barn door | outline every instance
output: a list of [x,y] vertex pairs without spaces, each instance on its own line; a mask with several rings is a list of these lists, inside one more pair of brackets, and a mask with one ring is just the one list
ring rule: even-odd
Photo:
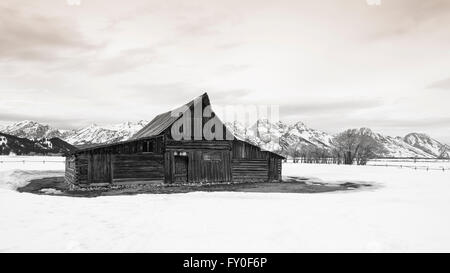
[[188,157],[186,156],[174,156],[175,165],[174,182],[177,183],[186,183],[188,180]]
[[92,154],[89,156],[88,167],[88,183],[110,183],[112,178],[111,173],[112,175],[111,168],[111,154]]

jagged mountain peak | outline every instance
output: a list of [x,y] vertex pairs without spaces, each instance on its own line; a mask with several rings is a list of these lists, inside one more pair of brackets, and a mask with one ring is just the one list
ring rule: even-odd
[[72,135],[68,136],[65,140],[69,143],[79,146],[90,145],[95,144],[106,143],[110,143],[127,140],[133,136],[137,132],[143,128],[144,126],[148,124],[148,121],[141,120],[133,123],[129,121],[118,124],[106,125],[100,126],[102,125],[92,124],[89,126],[75,131]]
[[412,146],[422,150],[437,157],[449,158],[449,149],[448,145],[442,143],[432,138],[426,134],[422,133],[411,133],[406,135],[403,139],[405,142]]
[[432,142],[433,140],[430,136],[424,133],[418,133],[414,132],[407,134],[404,138],[404,140],[412,143],[420,141],[425,142]]
[[32,139],[51,138],[56,137],[63,138],[67,136],[70,132],[66,130],[61,130],[53,128],[47,124],[43,124],[35,121],[27,120],[17,122],[3,127],[1,130],[4,133],[12,135],[19,137]]
[[297,122],[292,125],[292,127],[297,129],[304,130],[308,128],[305,123],[304,123],[300,121]]

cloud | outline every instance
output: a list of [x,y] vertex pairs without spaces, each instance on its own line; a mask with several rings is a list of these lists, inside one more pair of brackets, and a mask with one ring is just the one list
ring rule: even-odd
[[96,47],[84,40],[82,34],[77,30],[75,25],[71,24],[66,20],[56,17],[41,16],[36,14],[26,14],[20,10],[2,6],[0,6],[0,60],[42,61],[47,61],[59,58],[63,58],[65,53],[69,51],[80,51],[89,50]]
[[229,64],[225,64],[227,65],[223,65],[218,68],[217,71],[219,74],[223,74],[226,73],[226,74],[238,72],[246,70],[250,68],[252,66],[248,65],[247,65]]
[[398,36],[404,36],[419,31],[423,28],[431,30],[439,29],[439,26],[449,24],[450,2],[446,0],[430,0],[426,1],[418,0],[399,0],[397,1],[382,1],[381,6],[367,6],[363,13],[365,17],[363,21],[366,25],[367,30],[373,29],[365,35],[375,40],[379,39],[394,38]]
[[126,72],[129,72],[141,66],[146,65],[152,63],[156,61],[158,57],[155,48],[151,46],[147,47],[135,48],[123,50],[115,56],[99,60],[95,62],[90,64],[90,70],[92,70],[94,74],[103,75],[108,75]]
[[216,46],[217,49],[224,50],[229,50],[237,48],[243,45],[245,43],[237,42],[231,42],[233,43],[228,42],[226,43],[221,43],[217,45]]
[[[448,28],[450,21],[450,0],[382,0],[381,6],[368,6],[364,0],[352,1],[292,1],[288,0],[272,1],[171,1],[142,0],[122,1],[87,1],[77,8],[68,7],[64,1],[51,1],[3,0],[0,4],[0,109],[4,119],[38,119],[58,122],[64,117],[71,126],[84,122],[114,122],[153,117],[157,113],[176,107],[205,92],[209,93],[213,105],[246,104],[280,104],[281,119],[301,120],[321,129],[351,126],[377,126],[392,131],[402,126],[404,132],[423,126],[427,128],[444,126],[448,112],[446,106],[450,79],[435,81],[442,71],[447,71],[450,58]],[[45,94],[41,91],[25,92],[22,89],[49,90]],[[423,89],[424,83],[432,83],[427,90]],[[437,119],[424,119],[423,114]]]
[[208,93],[211,98],[212,104],[235,104],[239,105],[242,101],[243,102],[242,98],[247,96],[252,93],[250,90],[244,89],[236,89],[232,90],[223,90],[219,92],[208,92]]
[[347,113],[352,112],[363,109],[368,109],[378,107],[383,105],[383,101],[379,99],[366,99],[362,100],[352,99],[341,100],[335,99],[338,101],[327,101],[311,102],[295,103],[280,105],[280,116],[300,116],[305,114],[326,115],[333,115],[344,112]]
[[401,128],[427,129],[428,128],[437,128],[446,129],[450,123],[450,117],[432,117],[411,119],[403,118],[396,118],[382,117],[384,118],[369,119],[365,119],[365,121],[372,126],[386,127]]
[[189,100],[202,94],[205,91],[194,89],[196,88],[187,83],[183,82],[175,82],[173,83],[164,83],[158,84],[146,83],[142,83],[122,86],[127,94],[132,97],[137,98],[144,99],[148,99],[153,105],[158,104],[170,104],[181,105],[185,103]]
[[445,79],[434,82],[427,87],[427,88],[434,89],[450,89],[450,78],[446,78],[448,79]]

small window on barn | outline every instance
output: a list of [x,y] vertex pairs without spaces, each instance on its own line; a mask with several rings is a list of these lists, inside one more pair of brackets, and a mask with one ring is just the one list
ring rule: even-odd
[[154,152],[154,148],[153,141],[145,141],[142,143],[143,147],[142,152]]
[[148,152],[148,146],[146,141],[142,142],[142,152]]
[[221,161],[221,157],[220,153],[204,153],[203,156],[203,160],[206,161]]
[[150,141],[148,144],[148,152],[154,152],[154,145],[153,141]]

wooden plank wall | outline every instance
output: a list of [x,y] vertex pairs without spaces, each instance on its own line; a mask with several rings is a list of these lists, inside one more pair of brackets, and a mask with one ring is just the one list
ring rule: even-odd
[[258,147],[242,141],[238,140],[234,140],[232,149],[233,151],[233,159],[268,159],[268,153],[263,151]]
[[181,141],[167,140],[165,150],[168,151],[179,151],[199,149],[202,150],[231,150],[231,141],[205,141],[207,140],[199,141],[190,141],[192,140]]
[[282,181],[282,158],[277,158],[277,171],[278,177],[275,178],[279,181]]
[[[186,152],[188,159],[188,182],[191,183],[231,182],[231,147],[232,143],[229,141],[179,141],[167,140],[165,149],[166,175],[166,183],[171,183],[173,180],[173,175],[175,171],[174,164],[174,152]],[[213,157],[209,157],[204,155],[213,155]]]
[[75,184],[77,179],[76,176],[77,175],[76,168],[76,157],[74,156],[68,156],[67,158],[66,156],[65,167],[65,179],[66,183],[73,184]]
[[[231,182],[231,164],[230,151],[224,150],[217,150],[213,151],[209,150],[195,150],[190,153],[190,163],[191,169],[188,173],[188,177],[190,181],[195,182],[204,182],[208,183],[215,182]],[[212,155],[216,158],[213,160],[206,160],[208,155]]]
[[272,156],[269,159],[269,181],[281,181],[281,174],[282,162],[281,158],[277,158]]
[[74,155],[66,157],[66,162],[65,181],[71,184],[86,184],[88,180],[87,173],[88,175],[88,159],[87,155]]
[[[119,143],[112,145],[105,145],[87,150],[70,157],[74,162],[74,167],[71,169],[66,167],[66,180],[73,184],[84,186],[95,184],[96,185],[106,185],[112,183],[122,183],[126,181],[132,182],[141,181],[163,181],[164,177],[164,160],[162,152],[164,148],[164,136],[159,136],[152,138],[144,139],[123,143]],[[66,166],[71,163],[66,162]],[[152,151],[148,151],[150,147]]]
[[[188,160],[188,183],[204,183],[231,182],[231,151],[227,150],[214,150],[210,149],[206,150],[192,149],[188,150],[184,149],[181,151],[185,152]],[[170,183],[174,182],[175,167],[174,160],[174,150],[170,150],[165,152],[165,169],[166,183]],[[213,160],[206,160],[210,157],[204,155],[212,155],[214,156]]]
[[89,154],[88,159],[89,163],[88,164],[88,175],[87,179],[89,184],[96,183],[111,183],[112,172],[111,165],[111,154],[107,153],[103,153],[99,154]]
[[76,163],[77,177],[77,184],[87,184],[88,182],[88,164],[89,160],[88,159],[88,155],[77,155]]
[[268,175],[269,171],[268,166],[268,161],[265,159],[232,159],[232,178],[234,182],[268,182]]
[[[231,147],[232,143],[229,141],[188,141],[179,141],[167,140],[165,149],[166,175],[166,183],[170,183],[174,181],[173,176],[175,172],[174,161],[174,152],[186,152],[188,159],[188,183],[231,182]],[[209,158],[204,154],[214,154],[217,160],[204,160]]]
[[159,154],[122,154],[118,155],[113,155],[113,183],[129,182],[142,181],[164,181],[164,160],[163,155]]
[[260,150],[260,148],[245,142],[237,140],[233,141],[232,175],[232,180],[235,182],[265,182],[269,181],[269,162],[270,158],[268,153]]

